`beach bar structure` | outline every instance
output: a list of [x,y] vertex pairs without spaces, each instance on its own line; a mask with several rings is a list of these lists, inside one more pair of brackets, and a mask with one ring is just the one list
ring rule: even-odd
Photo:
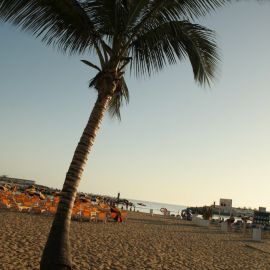
[[33,185],[35,185],[35,181],[33,180],[21,179],[17,178],[13,178],[5,176],[0,176],[0,185],[2,185],[7,184],[12,186],[15,185],[18,187],[22,187],[23,188]]

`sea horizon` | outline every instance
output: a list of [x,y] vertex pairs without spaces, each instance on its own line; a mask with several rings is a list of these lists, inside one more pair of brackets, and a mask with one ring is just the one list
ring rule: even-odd
[[[150,213],[151,208],[152,209],[154,214],[161,214],[163,213],[159,210],[162,208],[166,208],[171,214],[180,214],[183,209],[187,208],[188,207],[184,205],[172,204],[167,203],[150,201],[133,199],[128,198],[129,201],[133,203],[136,207],[135,206],[135,211],[143,212],[146,213]],[[137,203],[143,203],[145,206],[140,205]]]

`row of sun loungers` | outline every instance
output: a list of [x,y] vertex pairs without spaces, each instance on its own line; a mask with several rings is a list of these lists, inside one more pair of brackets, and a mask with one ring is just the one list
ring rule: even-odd
[[[37,214],[53,215],[56,213],[58,204],[60,200],[59,196],[50,197],[46,197],[42,200],[39,196],[30,196],[24,193],[19,193],[17,194],[10,191],[0,191],[0,208],[15,211],[23,212],[27,212]],[[96,222],[101,221],[105,223],[109,220],[115,220],[117,213],[111,211],[110,206],[105,204],[93,205],[90,201],[84,202],[77,199],[72,210],[72,219],[76,220],[85,221],[92,221]],[[126,211],[121,211],[121,220],[124,221],[126,220]]]

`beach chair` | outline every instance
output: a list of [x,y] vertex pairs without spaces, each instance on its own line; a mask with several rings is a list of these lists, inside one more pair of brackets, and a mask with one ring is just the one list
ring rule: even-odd
[[85,209],[81,211],[81,218],[84,220],[90,221],[92,216],[92,213],[90,209]]
[[45,209],[38,205],[31,207],[29,210],[30,213],[35,214],[41,214],[46,211]]
[[32,198],[31,200],[32,204],[29,210],[30,213],[35,214],[39,214],[43,213],[47,211],[46,204],[46,200],[40,200],[39,198],[34,200]]
[[56,214],[57,208],[58,207],[53,205],[48,208],[48,213],[53,215]]
[[55,196],[53,199],[53,205],[56,206],[57,206],[60,200],[60,196]]
[[10,197],[9,200],[9,206],[10,210],[15,211],[19,211],[19,213],[22,209],[21,204],[16,202],[17,201],[13,198],[15,197]]
[[16,199],[15,200],[20,207],[20,211],[25,212],[29,212],[34,205],[35,207],[35,202],[31,198],[26,195],[22,196],[21,196]]
[[22,204],[25,198],[25,194],[21,193],[20,194],[16,194],[15,193],[14,198],[17,203],[21,203]]
[[33,204],[33,203],[29,198],[25,197],[22,203],[23,206],[31,208]]
[[100,203],[99,206],[100,208],[110,210],[110,206],[109,205],[104,203]]
[[90,207],[89,203],[85,202],[81,202],[80,204],[80,208],[83,212],[84,209],[88,209],[89,211]]
[[52,207],[52,202],[50,198],[47,198],[45,201],[44,207],[47,212],[50,207],[51,205]]
[[47,200],[45,199],[43,200],[39,199],[39,200],[36,204],[37,206],[43,210],[45,210],[41,212],[44,212],[46,209],[46,204]]
[[111,210],[109,205],[105,204],[100,204],[97,206],[97,210],[101,212],[105,212],[106,213],[106,217],[109,216],[110,216]]
[[72,219],[75,220],[81,220],[81,212],[79,208],[75,207],[73,207],[72,212]]
[[118,215],[119,214],[115,212],[111,212],[110,214],[110,218],[113,220],[115,220]]
[[35,195],[31,197],[30,200],[32,203],[35,203],[40,201],[40,198],[37,196]]
[[11,208],[10,207],[10,203],[8,199],[4,197],[2,199],[1,197],[0,204],[0,208],[7,209]]
[[21,208],[21,212],[29,212],[30,211],[30,207],[29,207],[22,205],[19,207]]
[[99,211],[97,214],[97,221],[100,221],[106,223],[107,221],[107,214],[108,213],[104,212]]
[[90,211],[90,221],[95,221],[96,223],[97,219],[97,211],[93,210],[95,211],[91,210]]

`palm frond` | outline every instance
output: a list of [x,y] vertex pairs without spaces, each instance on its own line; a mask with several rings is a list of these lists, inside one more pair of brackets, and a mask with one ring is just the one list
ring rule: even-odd
[[98,72],[89,82],[89,88],[93,88],[98,91],[98,83],[100,79],[101,79],[103,74],[102,71]]
[[142,14],[145,10],[145,9],[148,5],[149,4],[149,0],[144,0],[132,1],[133,0],[129,1],[129,14],[127,22],[127,28],[131,28],[134,26],[141,20]]
[[117,119],[121,120],[121,115],[120,110],[124,103],[125,101],[126,105],[129,101],[129,91],[125,81],[123,77],[118,81],[117,87],[112,98],[109,103],[108,111],[112,118],[116,117]]
[[171,65],[184,58],[189,57],[191,63],[193,68],[194,76],[195,80],[201,84],[210,83],[210,81],[214,79],[216,66],[219,60],[216,43],[214,37],[214,32],[197,24],[193,24],[187,21],[173,21],[175,22],[165,23],[160,25],[153,29],[149,29],[149,31],[138,36],[131,46],[131,55],[133,59],[131,66],[134,70],[137,76],[144,75],[150,75],[154,72],[157,72],[164,68],[167,64]]
[[99,67],[87,60],[82,60],[80,61],[87,65],[91,67],[92,68],[97,69],[95,70],[101,71],[101,69]]
[[186,20],[193,20],[202,16],[204,16],[213,11],[232,1],[230,0],[165,0],[159,0],[151,1],[149,0],[147,4],[142,9],[137,20],[137,24],[132,28],[131,33],[132,33],[131,38],[132,39],[138,34],[145,31],[149,26],[149,25],[156,26],[162,23],[173,21]]
[[92,16],[99,32],[105,35],[110,36],[115,36],[120,33],[123,33],[126,26],[126,22],[128,18],[128,5],[126,0],[95,0],[91,1],[86,1],[83,5],[87,13],[95,14],[95,16]]
[[200,17],[205,16],[210,13],[223,6],[230,2],[232,0],[170,0],[168,1],[164,1],[167,3],[160,9],[160,13],[164,15],[164,16],[168,16],[175,19],[189,19],[193,20]]
[[30,31],[34,36],[42,38],[42,41],[49,45],[51,44],[58,47],[62,51],[73,53],[78,52],[84,52],[87,47],[91,47],[94,41],[100,38],[100,34],[96,31],[94,23],[90,19],[85,12],[80,1],[72,0],[59,0],[55,1],[45,0],[0,0],[0,21],[9,22],[24,30]]

